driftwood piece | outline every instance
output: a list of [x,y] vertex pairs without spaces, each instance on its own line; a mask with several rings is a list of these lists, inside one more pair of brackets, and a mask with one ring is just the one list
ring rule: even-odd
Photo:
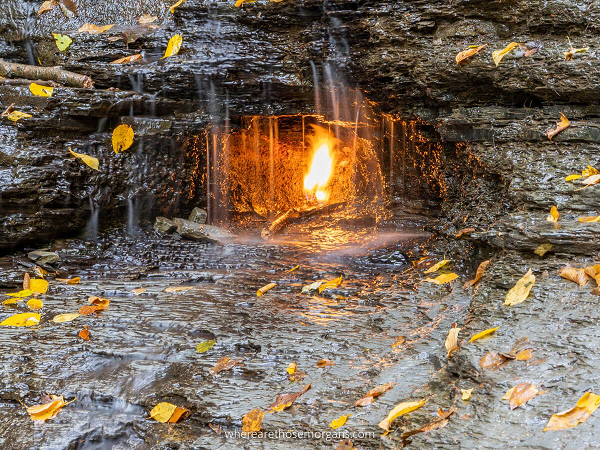
[[75,73],[61,69],[57,67],[45,67],[6,62],[0,59],[0,75],[4,77],[25,79],[32,80],[41,80],[52,81],[63,84],[68,86],[84,88],[94,88],[94,81],[88,76]]
[[283,213],[276,217],[276,219],[267,226],[261,231],[261,238],[266,240],[270,238],[275,235],[275,234],[286,226],[289,220],[290,216],[294,213],[294,209],[292,208]]
[[329,213],[346,204],[346,202],[342,202],[338,203],[332,204],[317,207],[313,207],[308,209],[299,211],[293,208],[290,209],[279,215],[268,225],[261,231],[261,237],[266,240],[272,237],[284,228],[290,223],[307,218],[316,216],[325,213]]

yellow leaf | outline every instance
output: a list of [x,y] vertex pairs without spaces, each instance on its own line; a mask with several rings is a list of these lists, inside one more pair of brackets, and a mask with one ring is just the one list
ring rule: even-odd
[[136,54],[126,57],[125,57],[112,61],[111,64],[124,64],[133,62],[142,59],[142,54],[140,53],[141,54]]
[[565,176],[565,181],[569,182],[572,181],[582,178],[582,175],[574,174],[570,175],[569,174],[566,178]]
[[454,326],[450,329],[447,337],[445,341],[445,347],[447,351],[447,357],[449,358],[451,354],[459,348],[458,343],[458,335],[461,329]]
[[527,273],[516,283],[514,287],[510,289],[506,296],[504,304],[510,306],[522,303],[526,299],[530,292],[535,282],[535,277],[530,268]]
[[344,276],[340,276],[336,278],[328,281],[326,281],[319,285],[318,289],[320,293],[329,288],[337,288],[342,283],[343,277]]
[[511,388],[503,395],[502,400],[509,400],[511,396],[514,391],[515,387]]
[[161,402],[155,406],[152,410],[150,414],[150,418],[152,418],[159,422],[163,423],[167,423],[177,408],[177,406],[167,402]]
[[255,409],[245,414],[242,420],[243,427],[242,428],[242,432],[259,432],[261,429],[261,424],[264,417],[264,412],[259,409]]
[[568,429],[576,426],[580,423],[585,422],[598,407],[600,404],[600,395],[595,394],[587,391],[578,401],[575,407],[570,409],[553,415],[546,426],[543,431],[551,431]]
[[27,408],[27,411],[31,419],[44,422],[45,421],[51,419],[57,415],[61,408],[67,404],[64,400],[63,396],[58,396],[50,395],[52,401],[44,404],[32,406]]
[[396,418],[411,412],[423,406],[427,401],[427,399],[423,399],[419,401],[405,402],[399,404],[391,410],[386,418],[381,421],[378,426],[388,432],[391,424]]
[[266,285],[257,290],[257,297],[259,297],[266,293],[266,292],[270,290],[276,286],[276,283],[270,283]]
[[438,270],[443,267],[451,261],[449,260],[445,259],[437,263],[425,271],[423,272],[426,274],[432,273],[437,271]]
[[170,12],[173,13],[174,13],[176,8],[183,4],[186,0],[178,0],[177,2],[170,7]]
[[588,216],[586,217],[579,217],[578,220],[579,222],[586,223],[600,222],[600,216]]
[[286,371],[287,373],[292,375],[293,374],[296,372],[297,368],[297,363],[291,363],[287,366]]
[[8,299],[3,301],[2,304],[5,305],[12,305],[17,303],[18,302],[23,301],[23,299],[15,298],[11,298],[13,299]]
[[492,57],[494,61],[496,66],[498,66],[505,55],[512,51],[515,48],[519,46],[523,46],[523,44],[521,44],[514,42],[509,43],[504,49],[495,51],[492,53]]
[[23,298],[28,297],[34,294],[34,291],[30,289],[26,289],[15,293],[8,293],[5,295],[12,297],[19,298]]
[[461,394],[462,394],[461,398],[463,401],[467,401],[471,398],[472,392],[475,389],[473,388],[465,390],[466,389],[461,389]]
[[534,254],[536,254],[542,257],[549,251],[553,248],[553,244],[547,243],[543,243],[545,244],[541,244],[534,250]]
[[546,220],[552,222],[558,222],[560,215],[558,210],[556,206],[552,206],[550,212],[551,213],[547,216]]
[[79,34],[80,33],[99,34],[109,30],[115,25],[113,24],[109,25],[99,26],[89,23],[86,23],[78,29]]
[[174,35],[170,40],[166,49],[165,54],[161,59],[163,59],[172,56],[177,55],[181,47],[182,43],[182,36],[180,35]]
[[30,288],[33,292],[41,294],[45,294],[47,291],[48,287],[48,283],[46,280],[42,279],[30,279]]
[[568,51],[564,53],[565,55],[565,60],[569,61],[573,59],[575,54],[580,53],[584,53],[588,51],[589,47],[574,49],[576,48],[571,47]]
[[74,157],[78,158],[88,166],[93,169],[98,171],[99,169],[99,161],[97,158],[87,155],[74,152],[69,146],[69,151]]
[[41,316],[37,313],[19,313],[21,314],[16,314],[9,317],[0,323],[0,326],[10,326],[21,327],[26,326],[26,327],[35,325],[39,323]]
[[583,170],[581,175],[584,177],[588,177],[594,175],[596,175],[600,173],[598,170],[593,167],[588,165],[586,169]]
[[299,268],[299,265],[296,265],[296,266],[288,270],[286,270],[286,273],[291,273],[295,271]]
[[45,86],[36,84],[37,83],[31,83],[29,87],[31,93],[37,96],[46,97],[51,97],[53,93],[54,88],[52,87]]
[[478,53],[485,47],[488,45],[484,44],[480,46],[476,46],[463,51],[457,54],[455,59],[457,64],[466,63],[466,61]]
[[66,313],[68,314],[63,314],[57,315],[51,320],[56,323],[60,323],[69,322],[80,316],[80,314],[76,313]]
[[495,327],[493,328],[487,329],[472,336],[469,341],[470,343],[488,336],[494,333],[499,327]]
[[158,17],[154,15],[144,14],[138,18],[138,23],[143,24],[147,24],[155,22],[158,18]]
[[133,289],[132,291],[136,296],[146,292],[148,290],[145,288],[135,288],[137,289]]
[[242,6],[243,4],[248,3],[253,3],[257,1],[258,0],[236,0],[235,7],[238,8]]
[[350,414],[346,415],[344,415],[339,417],[339,418],[333,420],[330,424],[330,428],[335,429],[339,428],[345,424]]
[[59,34],[57,33],[53,33],[53,37],[55,38],[56,44],[59,50],[64,51],[68,49],[72,43],[72,39],[68,36]]
[[112,137],[112,143],[114,152],[118,154],[120,152],[124,151],[128,149],[132,146],[134,139],[134,131],[129,125],[125,124],[121,124],[114,129]]
[[28,308],[33,311],[42,309],[43,305],[43,302],[40,300],[32,298],[33,299],[28,300],[27,305]]
[[320,280],[319,280],[303,287],[301,292],[303,293],[307,293],[311,291],[316,290],[319,288],[324,281]]
[[171,286],[164,289],[164,292],[170,293],[183,292],[194,289],[194,286]]
[[76,277],[69,279],[57,278],[54,280],[58,281],[63,282],[70,285],[79,284],[80,280],[80,277]]
[[559,121],[557,122],[556,123],[556,127],[552,129],[547,130],[546,134],[550,141],[557,135],[563,131],[570,126],[570,122],[566,116],[561,112],[561,116]]
[[22,119],[27,119],[33,117],[32,115],[15,110],[6,116],[10,121],[17,122]]
[[216,344],[216,340],[206,340],[208,341],[204,341],[199,344],[198,344],[196,349],[198,353],[203,353],[207,351],[211,348]]
[[427,278],[423,281],[433,283],[437,285],[441,285],[452,281],[457,278],[458,278],[458,275],[454,273],[450,273],[446,274],[440,275],[434,279],[428,278]]

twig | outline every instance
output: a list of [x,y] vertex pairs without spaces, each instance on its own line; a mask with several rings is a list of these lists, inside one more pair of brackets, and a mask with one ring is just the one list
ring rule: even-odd
[[32,83],[35,83],[39,85],[51,87],[62,87],[61,84],[54,81],[46,80],[40,80],[18,79],[0,79],[0,85],[28,85]]

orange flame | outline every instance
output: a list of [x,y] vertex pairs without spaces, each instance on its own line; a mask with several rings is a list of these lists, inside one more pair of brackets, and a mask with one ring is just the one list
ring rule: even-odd
[[330,145],[328,141],[325,141],[320,143],[313,157],[309,172],[304,179],[304,189],[307,194],[311,194],[314,192],[316,199],[320,202],[326,201],[329,197],[329,192],[326,188],[333,172],[333,158],[330,154]]

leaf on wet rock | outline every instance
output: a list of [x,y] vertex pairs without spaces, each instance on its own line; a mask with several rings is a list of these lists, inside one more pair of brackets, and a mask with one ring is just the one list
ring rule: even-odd
[[100,34],[111,29],[114,25],[114,24],[99,26],[90,23],[86,23],[78,29],[78,33]]
[[264,417],[264,412],[257,408],[245,414],[242,420],[242,432],[249,432],[247,433],[255,432],[259,432],[261,429],[261,424]]
[[94,296],[90,296],[87,301],[92,305],[96,307],[98,311],[102,310],[108,307],[110,303],[110,299],[102,298]]
[[324,281],[322,280],[318,280],[316,281],[303,287],[301,293],[308,293],[310,292],[318,289]]
[[278,285],[275,283],[270,283],[266,285],[265,285],[257,290],[257,297],[259,297],[263,295],[270,290],[276,286]]
[[576,283],[580,286],[585,285],[588,281],[588,277],[586,273],[584,268],[575,268],[570,266],[566,266],[559,271],[559,276],[563,278]]
[[336,450],[355,450],[354,444],[353,443],[350,439],[346,438],[340,442],[336,448]]
[[471,46],[467,49],[458,53],[455,58],[457,64],[462,65],[460,64],[465,64],[471,58],[477,54],[484,48],[488,45],[484,44],[479,46]]
[[453,324],[449,332],[445,341],[445,347],[447,351],[447,358],[449,358],[453,352],[459,349],[458,342],[458,335],[461,329],[461,328],[456,327],[456,324]]
[[216,340],[208,340],[202,342],[197,345],[196,349],[198,353],[203,353],[207,351],[211,348],[216,344]]
[[476,231],[475,228],[470,227],[468,228],[464,228],[458,231],[455,236],[457,238],[459,238],[463,236],[466,236]]
[[428,269],[424,271],[424,274],[434,273],[435,272],[446,265],[451,261],[446,259],[445,259],[441,261],[440,261],[432,266]]
[[542,257],[549,251],[553,248],[553,244],[547,243],[543,243],[545,244],[541,244],[534,250],[534,254],[536,254],[541,257]]
[[596,174],[588,177],[580,181],[582,182],[579,182],[585,186],[582,187],[575,190],[578,191],[588,187],[599,183],[600,181],[600,174]]
[[291,363],[287,366],[286,371],[288,374],[293,375],[297,370],[297,363],[293,362],[295,363]]
[[233,368],[234,366],[238,365],[242,365],[242,359],[237,359],[233,360],[229,357],[223,357],[217,361],[217,364],[208,371],[214,376],[223,371],[229,370]]
[[340,276],[334,279],[326,281],[319,285],[318,289],[319,293],[322,293],[325,289],[336,288],[340,286],[343,280],[343,276],[340,275]]
[[37,14],[38,16],[44,13],[53,10],[57,5],[58,7],[58,0],[45,0],[41,5],[39,9]]
[[584,223],[591,223],[600,222],[600,215],[598,216],[593,216],[579,217],[578,220],[579,222]]
[[572,174],[565,177],[565,181],[569,182],[577,180],[582,178],[582,175],[576,174]]
[[191,413],[188,409],[181,407],[177,407],[168,422],[169,423],[176,423],[185,418]]
[[35,83],[31,83],[29,86],[29,89],[32,94],[36,96],[45,97],[52,97],[54,88],[52,87],[40,85]]
[[78,336],[79,337],[84,340],[87,341],[91,340],[90,339],[90,334],[87,325],[84,325],[83,329],[79,331]]
[[547,216],[546,220],[552,222],[558,222],[560,215],[558,210],[556,206],[552,206],[550,210],[550,214]]
[[80,280],[81,280],[80,277],[74,277],[69,279],[63,278],[55,278],[56,281],[61,281],[59,282],[65,283],[70,285],[79,284]]
[[155,22],[158,18],[156,15],[144,14],[138,18],[138,23],[141,24],[149,24]]
[[132,292],[137,296],[142,294],[146,292],[147,290],[147,288],[143,288],[142,287],[138,288],[132,289]]
[[373,403],[374,399],[379,396],[393,388],[397,384],[393,382],[389,382],[379,386],[369,391],[361,398],[355,402],[355,406],[365,406],[369,404]]
[[78,15],[77,8],[76,4],[71,0],[60,0],[60,7],[63,13],[66,17],[70,18],[74,17]]
[[342,427],[350,416],[350,414],[346,415],[343,415],[336,419],[332,420],[330,424],[330,428],[335,429]]
[[392,344],[392,348],[395,348],[401,345],[406,341],[406,337],[404,336],[399,336],[395,339],[397,340],[393,343]]
[[297,265],[292,268],[285,271],[287,273],[292,273],[297,270],[298,270],[300,266],[298,265]]
[[25,298],[30,296],[34,294],[34,291],[31,289],[25,289],[15,293],[6,293],[5,295],[16,298]]
[[69,322],[80,316],[80,314],[76,313],[66,313],[68,314],[63,314],[57,315],[51,320],[56,323],[60,323]]
[[427,399],[423,399],[419,401],[415,401],[403,402],[399,404],[390,411],[385,419],[382,420],[378,425],[378,427],[383,429],[387,432],[389,432],[391,424],[395,419],[403,415],[407,414],[420,408],[429,400]]
[[162,423],[175,423],[190,412],[186,409],[167,402],[161,402],[155,406],[152,410],[150,414],[150,418]]
[[24,276],[22,286],[24,291],[25,290],[29,290],[30,288],[30,281],[31,277],[30,277],[29,273],[25,273]]
[[[568,51],[564,53],[566,61],[570,61],[574,59],[574,55],[580,53],[586,53],[589,49],[589,47],[579,48],[574,48],[571,44],[570,47]],[[569,39],[569,43],[570,45],[570,41]]]
[[316,366],[319,368],[321,368],[335,365],[335,362],[327,359],[321,359],[321,360],[317,362]]
[[513,306],[522,303],[528,296],[535,282],[535,277],[530,268],[525,275],[516,283],[514,287],[510,289],[506,296],[504,304],[509,306]]
[[515,355],[515,359],[519,361],[526,361],[532,358],[533,356],[533,350],[529,348],[524,350],[520,351]]
[[53,36],[56,42],[57,48],[61,51],[65,51],[69,48],[73,41],[72,40],[69,36],[56,33],[53,33]]
[[26,304],[29,309],[33,311],[35,311],[39,310],[43,308],[43,303],[42,301],[38,299],[33,298],[29,300],[28,300],[27,304]]
[[461,389],[461,400],[466,401],[467,401],[471,398],[474,388],[470,388],[472,389]]
[[55,417],[61,409],[63,407],[69,403],[64,401],[64,396],[59,396],[51,395],[50,398],[51,401],[43,404],[28,407],[26,410],[32,420],[36,421],[40,421],[44,422]]
[[87,155],[74,152],[69,146],[69,152],[75,157],[79,159],[88,166],[93,169],[98,171],[99,169],[99,161],[97,158]]
[[311,384],[307,384],[301,391],[295,393],[289,394],[282,394],[278,395],[275,402],[269,406],[269,413],[279,412],[289,407],[301,396],[311,388]]
[[1,326],[26,327],[33,326],[38,324],[41,318],[40,314],[36,313],[20,313],[11,316],[7,318],[0,323],[0,327]]
[[86,305],[81,307],[78,311],[79,315],[90,315],[95,313],[103,309],[103,308],[100,307],[95,305]]
[[236,0],[235,7],[238,8],[247,3],[253,3],[257,1],[258,0]]
[[454,273],[446,273],[448,274],[444,274],[440,275],[433,279],[431,278],[427,278],[423,281],[438,285],[442,285],[450,282],[458,278],[458,275]]
[[552,129],[546,130],[546,134],[550,141],[552,141],[554,137],[566,129],[570,126],[570,123],[567,117],[561,112],[561,116],[559,121],[557,122],[556,123],[556,127]]
[[170,8],[170,12],[173,13],[175,12],[175,9],[182,5],[187,0],[178,0],[177,2],[173,4]]
[[508,390],[502,398],[504,400],[508,400],[509,402],[510,409],[513,410],[521,406],[533,398],[540,393],[536,386],[529,383],[521,383]]
[[26,119],[34,117],[30,114],[24,113],[20,111],[14,110],[9,114],[5,117],[11,121],[16,122],[17,122],[22,119]]
[[506,363],[509,359],[504,356],[499,354],[495,352],[490,351],[484,355],[481,359],[479,364],[481,368],[486,369],[496,369],[500,367]]
[[143,57],[141,53],[137,54],[117,59],[111,62],[111,64],[125,64],[133,62],[139,60],[141,60]]
[[132,146],[134,139],[134,131],[129,125],[125,124],[121,124],[114,129],[112,137],[112,144],[114,152],[117,154],[124,151],[128,149]]
[[600,265],[592,265],[594,266],[589,266],[585,267],[584,272],[590,277],[596,281],[596,282],[600,287]]
[[172,37],[169,41],[167,48],[164,55],[161,59],[164,59],[178,54],[182,45],[182,36],[177,34]]
[[469,341],[470,343],[488,336],[494,333],[500,327],[493,327],[495,328],[490,328],[480,332],[472,336]]
[[573,428],[579,424],[585,422],[594,412],[600,404],[600,395],[595,394],[587,391],[578,401],[576,405],[571,409],[554,414],[550,419],[543,431],[555,431]]
[[46,280],[42,279],[30,279],[30,290],[31,290],[35,293],[41,294],[45,294],[47,292],[49,284]]
[[172,293],[183,292],[193,289],[194,289],[194,286],[171,286],[164,289],[164,292],[168,293]]
[[488,265],[490,264],[491,260],[486,260],[482,262],[478,266],[475,277],[473,280],[468,281],[465,283],[465,287],[467,286],[471,286],[471,287],[478,283],[481,279]]
[[504,49],[492,52],[492,58],[494,61],[496,66],[498,66],[504,57],[505,56],[513,50],[518,47],[524,47],[524,44],[514,42],[509,43]]

